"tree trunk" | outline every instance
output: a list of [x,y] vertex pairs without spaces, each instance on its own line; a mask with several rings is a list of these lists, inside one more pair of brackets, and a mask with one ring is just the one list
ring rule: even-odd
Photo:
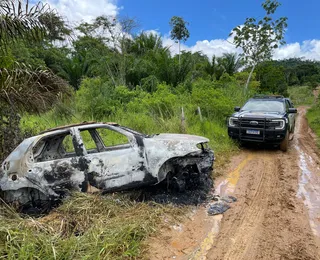
[[246,83],[245,90],[247,90],[252,76],[254,70],[256,65],[253,65],[252,69],[251,70],[248,78]]
[[179,70],[180,68],[180,40],[178,41],[179,55]]

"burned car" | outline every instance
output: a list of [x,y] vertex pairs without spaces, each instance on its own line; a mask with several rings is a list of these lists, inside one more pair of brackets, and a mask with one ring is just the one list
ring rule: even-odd
[[182,193],[190,183],[200,186],[208,187],[212,185],[211,175],[214,158],[213,152],[208,146],[208,139],[204,137],[180,134],[160,134],[149,136],[119,125],[115,123],[95,123],[91,122],[66,126],[48,130],[25,140],[9,155],[3,163],[0,174],[0,192],[4,200],[9,203],[15,202],[20,205],[40,203],[63,198],[72,191],[79,191],[86,192],[92,189],[98,189],[105,192],[111,192],[130,189],[148,185],[155,185],[166,181],[168,187],[175,187]]

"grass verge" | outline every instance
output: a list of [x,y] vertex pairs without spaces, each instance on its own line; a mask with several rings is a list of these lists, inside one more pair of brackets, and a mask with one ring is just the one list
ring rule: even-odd
[[317,144],[320,149],[320,104],[318,103],[308,110],[307,114],[307,118],[309,125],[313,131],[314,131],[318,138],[317,139]]
[[141,259],[146,258],[146,245],[143,243],[147,237],[154,233],[165,223],[174,223],[180,220],[188,208],[181,208],[168,205],[164,206],[154,203],[133,202],[122,195],[108,195],[104,196],[80,193],[76,193],[61,206],[47,216],[40,218],[21,217],[12,209],[4,204],[0,205],[0,258],[7,259]]
[[314,96],[312,90],[312,88],[308,86],[295,86],[293,87],[289,87],[288,90],[289,96],[295,105],[295,106],[302,105],[312,105],[314,102]]

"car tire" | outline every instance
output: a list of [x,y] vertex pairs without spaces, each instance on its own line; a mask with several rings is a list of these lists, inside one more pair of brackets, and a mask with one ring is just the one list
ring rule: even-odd
[[287,131],[285,137],[280,144],[280,150],[284,152],[286,152],[288,150],[289,142],[289,131]]

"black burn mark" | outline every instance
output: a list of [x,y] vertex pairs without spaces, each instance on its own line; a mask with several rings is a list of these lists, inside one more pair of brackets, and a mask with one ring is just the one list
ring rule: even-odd
[[136,171],[140,171],[147,172],[147,170],[145,166],[144,167],[144,163],[145,162],[141,161],[140,160],[139,165],[135,166],[132,166],[132,170],[133,172]]
[[83,143],[79,143],[79,140],[78,140],[76,135],[74,135],[72,136],[72,140],[75,150],[75,152],[77,156],[84,156],[84,152],[83,145],[84,147]]
[[58,164],[57,162],[53,162],[55,163],[51,164],[51,171],[45,170],[44,173],[44,177],[47,181],[47,182],[51,184],[57,181],[60,181],[64,179],[70,179],[71,175],[73,174],[74,170],[67,162],[62,162],[64,163]]
[[159,182],[158,181],[158,179],[150,174],[150,173],[147,172],[143,180],[143,183],[150,184]]
[[142,158],[143,156],[144,146],[143,137],[139,135],[135,135],[135,138],[137,142],[137,144],[139,148],[139,154]]
[[86,159],[86,158],[82,156],[78,158],[79,159],[74,158],[71,160],[72,166],[73,167],[83,172],[84,174],[84,180],[79,186],[82,192],[87,192],[89,183],[88,180],[88,172],[90,160]]
[[95,178],[95,177],[99,176],[99,174],[95,172],[89,172],[88,175],[88,182],[89,182],[91,186],[93,186],[97,188],[100,188]]

